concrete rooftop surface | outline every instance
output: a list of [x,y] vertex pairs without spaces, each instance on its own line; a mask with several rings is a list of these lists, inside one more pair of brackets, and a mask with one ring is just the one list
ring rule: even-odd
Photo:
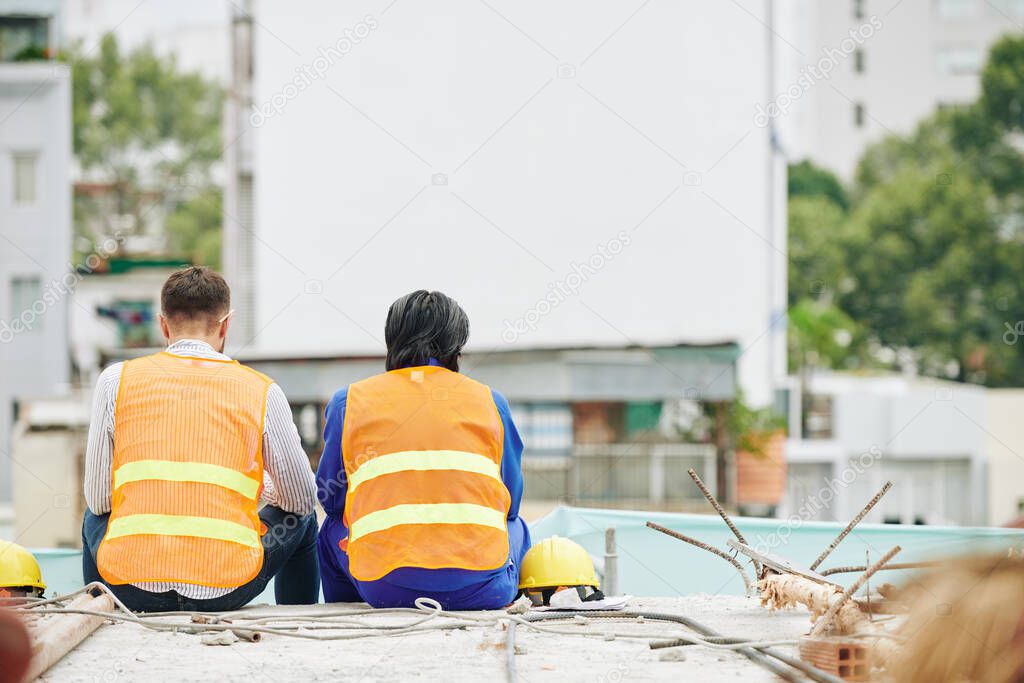
[[[258,643],[240,640],[229,645],[204,645],[202,634],[156,631],[131,623],[105,623],[42,677],[49,681],[233,681],[336,680],[365,682],[406,680],[507,681],[506,632],[501,624],[481,624],[458,630],[430,630],[348,640],[319,641],[267,634]],[[578,681],[614,683],[627,680],[776,681],[773,674],[735,652],[697,646],[650,650],[649,641],[696,634],[682,625],[652,620],[591,618],[584,623],[570,619],[542,623],[544,627],[567,628],[585,635],[541,633],[523,625],[516,625],[514,662],[519,682]],[[627,611],[666,612],[694,619],[725,636],[759,639],[795,639],[807,632],[812,622],[804,609],[774,613],[760,607],[756,598],[702,595],[682,597],[632,599]],[[277,616],[298,613],[359,612],[365,604],[302,607],[250,606],[244,611]],[[416,619],[416,615],[385,613],[353,617],[376,626],[405,624]],[[189,617],[167,616],[158,621],[185,623]],[[779,646],[778,651],[795,656],[795,647]],[[636,639],[606,635],[610,632],[642,636]],[[470,615],[496,615],[501,612],[477,612]],[[443,616],[429,622],[435,627]]]

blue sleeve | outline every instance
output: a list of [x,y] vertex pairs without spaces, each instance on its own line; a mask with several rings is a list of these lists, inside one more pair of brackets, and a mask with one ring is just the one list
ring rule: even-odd
[[346,409],[347,387],[335,393],[325,410],[324,447],[319,464],[316,478],[318,491],[318,497],[326,513],[330,515],[339,517],[343,514],[347,489],[347,481],[342,458],[342,436]]
[[523,443],[512,418],[508,402],[504,396],[492,389],[492,395],[503,425],[504,434],[503,451],[501,465],[501,473],[503,481],[510,494],[511,502],[508,514],[508,519],[514,519],[518,517],[524,487],[521,463],[523,448]]

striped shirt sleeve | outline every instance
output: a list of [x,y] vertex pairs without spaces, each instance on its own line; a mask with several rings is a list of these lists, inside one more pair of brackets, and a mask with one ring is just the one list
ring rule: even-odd
[[264,437],[264,466],[271,483],[270,491],[265,491],[265,498],[272,496],[274,505],[288,512],[303,515],[314,513],[316,505],[316,486],[309,460],[302,447],[298,432],[293,420],[290,407],[282,389],[275,383],[268,388]]
[[113,449],[114,443],[114,409],[123,363],[115,363],[104,370],[100,375],[95,388],[85,457],[84,478],[84,497],[89,508],[95,515],[103,515],[111,511]]

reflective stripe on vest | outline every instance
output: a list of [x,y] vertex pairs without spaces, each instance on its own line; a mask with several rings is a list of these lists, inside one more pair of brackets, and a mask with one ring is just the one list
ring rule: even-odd
[[405,524],[470,524],[491,527],[502,531],[506,530],[506,517],[501,511],[479,505],[460,503],[437,503],[435,504],[402,504],[365,515],[353,523],[349,535],[349,544],[353,543],[363,536]]
[[498,464],[486,456],[468,452],[448,450],[417,450],[415,451],[403,451],[379,456],[362,464],[349,478],[349,492],[353,491],[364,482],[383,475],[406,471],[457,470],[480,474],[491,477],[501,482],[500,468]]
[[109,523],[106,540],[141,534],[165,536],[180,536],[211,539],[231,542],[254,548],[261,546],[260,536],[256,531],[239,524],[223,520],[202,517],[174,515],[137,514],[113,520]]
[[114,473],[114,490],[128,483],[145,480],[157,480],[214,484],[237,492],[249,499],[256,500],[262,483],[233,469],[212,464],[195,462],[178,462],[158,460],[140,460],[122,465]]
[[266,396],[272,380],[235,362],[180,357],[165,352],[128,361],[124,364],[116,403],[112,483],[112,505],[107,530],[96,554],[97,567],[104,580],[115,585],[154,582],[184,583],[223,588],[239,587],[257,576],[264,562],[257,505],[263,479],[262,451]]
[[346,546],[351,574],[360,581],[375,580],[400,567],[488,570],[499,568],[508,561],[507,515],[511,499],[500,475],[504,431],[489,387],[441,367],[428,366],[392,371],[349,385],[341,451],[348,484],[345,507],[345,523],[350,531]]

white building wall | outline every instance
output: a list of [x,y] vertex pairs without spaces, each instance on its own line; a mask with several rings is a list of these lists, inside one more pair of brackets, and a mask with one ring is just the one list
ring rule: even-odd
[[810,393],[832,397],[832,439],[791,439],[786,446],[793,476],[783,515],[797,514],[813,495],[828,497],[828,505],[812,506],[815,519],[848,520],[890,479],[895,487],[866,518],[873,522],[898,520],[902,523],[984,525],[990,521],[989,502],[997,494],[990,486],[991,451],[987,391],[984,387],[927,379],[896,376],[864,377],[838,374],[814,376]]
[[[254,138],[258,293],[255,315],[257,335],[234,344],[281,351],[381,352],[386,307],[413,288],[441,289],[461,301],[472,321],[471,349],[737,340],[743,349],[739,379],[753,402],[768,402],[784,346],[784,324],[771,325],[785,306],[784,227],[772,222],[779,209],[772,178],[770,132],[753,121],[754,104],[771,91],[766,0],[720,3],[689,1],[628,8],[616,3],[557,5],[539,2],[390,4],[309,0],[296,3],[257,2]],[[550,305],[552,285],[576,281],[575,292]],[[515,335],[506,326],[522,318],[530,327]],[[601,259],[600,250],[619,250],[624,235],[630,240],[614,257]],[[581,277],[589,259],[603,264]],[[346,37],[339,57],[327,51]]]
[[[783,0],[799,9],[800,24],[789,37],[790,69],[816,65],[832,56],[831,75],[817,79],[779,120],[791,159],[809,158],[849,179],[865,146],[890,134],[906,134],[939,106],[963,105],[976,99],[980,88],[980,73],[990,44],[1006,33],[1020,33],[1024,18],[1024,4],[1016,0],[860,0]],[[864,54],[864,71],[858,74],[854,53],[843,49],[851,30],[877,22],[872,34],[860,46]],[[864,125],[855,123],[854,110],[857,104],[864,105]],[[863,18],[856,17],[856,7],[863,7]],[[790,70],[791,81],[797,76]]]
[[[13,401],[19,397],[49,396],[66,391],[69,375],[66,286],[71,242],[71,192],[68,176],[71,156],[70,99],[70,72],[65,66],[44,62],[0,63],[0,457],[0,501],[10,500],[10,439]],[[19,154],[35,157],[34,168],[26,171],[35,185],[35,198],[28,201],[15,200],[15,159]],[[11,6],[0,3],[0,14]]]
[[1024,389],[994,389],[987,392],[986,447],[989,461],[988,478],[990,504],[989,509],[989,523],[993,525],[1003,525],[1024,516],[1024,422],[1020,419],[1024,410]]

